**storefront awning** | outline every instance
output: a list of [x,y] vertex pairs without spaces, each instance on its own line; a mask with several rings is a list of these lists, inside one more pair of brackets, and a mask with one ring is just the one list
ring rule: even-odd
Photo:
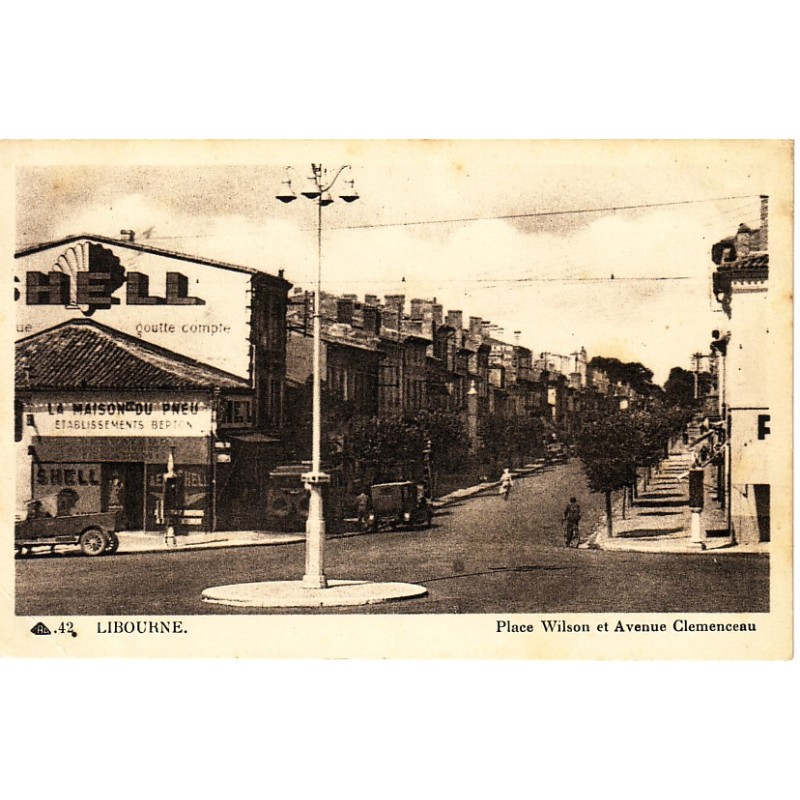
[[32,444],[32,455],[34,460],[42,462],[133,462],[165,465],[171,451],[174,455],[174,461],[179,464],[207,464],[210,458],[209,440],[205,438],[171,437],[85,437],[36,437]]
[[261,432],[253,432],[231,433],[222,432],[219,437],[239,442],[257,444],[280,444],[280,439]]

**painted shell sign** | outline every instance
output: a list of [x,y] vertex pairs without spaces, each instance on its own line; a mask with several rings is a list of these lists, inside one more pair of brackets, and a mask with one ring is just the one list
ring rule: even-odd
[[118,256],[111,250],[101,245],[89,242],[81,242],[63,251],[50,272],[30,271],[26,273],[25,299],[27,305],[58,305],[80,310],[85,316],[90,316],[98,309],[107,309],[120,304],[120,298],[113,296],[127,281],[126,305],[204,305],[204,299],[188,296],[188,282],[183,274],[175,272],[167,272],[165,297],[151,296],[149,292],[149,277],[144,273],[132,271],[127,273]]
[[16,337],[28,337],[75,318],[85,318],[246,379],[250,378],[251,358],[252,278],[256,270],[202,259],[124,240],[118,242],[81,234],[66,240],[36,245],[15,253]]

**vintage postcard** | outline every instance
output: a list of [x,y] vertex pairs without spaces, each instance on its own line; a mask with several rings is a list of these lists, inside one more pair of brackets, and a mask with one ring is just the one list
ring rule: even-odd
[[533,141],[9,141],[0,143],[5,300],[2,306],[6,477],[0,497],[0,654],[35,657],[144,657],[594,659],[787,659],[792,657],[792,486],[793,142],[783,141]]

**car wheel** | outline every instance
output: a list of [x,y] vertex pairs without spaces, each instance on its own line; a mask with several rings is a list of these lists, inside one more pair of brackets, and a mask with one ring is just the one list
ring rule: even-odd
[[87,556],[98,556],[104,553],[109,545],[109,540],[106,534],[98,528],[90,528],[82,533],[79,541],[81,552]]
[[116,532],[110,531],[107,535],[109,540],[109,544],[106,550],[107,554],[114,554],[118,550],[119,546],[119,538]]

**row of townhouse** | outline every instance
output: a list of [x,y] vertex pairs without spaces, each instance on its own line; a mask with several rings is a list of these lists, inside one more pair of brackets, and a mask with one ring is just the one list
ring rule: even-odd
[[[22,248],[14,256],[14,292],[16,307],[15,412],[17,515],[36,500],[51,514],[99,511],[121,504],[126,528],[149,531],[160,529],[159,501],[165,473],[171,464],[180,477],[187,524],[209,530],[241,524],[241,509],[261,509],[276,466],[286,461],[292,424],[308,393],[312,367],[311,311],[308,296],[278,274],[158,248],[127,231],[121,239],[84,234]],[[425,408],[463,413],[470,436],[466,448],[480,446],[480,420],[491,414],[535,414],[564,429],[586,404],[614,393],[601,373],[589,369],[585,350],[564,361],[500,340],[490,322],[443,309],[435,300],[365,297],[325,295],[322,302],[323,335],[322,370],[327,394],[336,400],[341,415],[401,416]]]
[[[630,388],[610,383],[605,372],[589,367],[585,348],[567,357],[549,353],[536,358],[529,348],[497,338],[496,325],[479,317],[469,316],[466,326],[462,310],[445,310],[435,299],[412,298],[409,303],[404,295],[366,296],[323,294],[321,304],[322,372],[331,401],[347,418],[357,416],[401,417],[422,409],[441,410],[462,414],[469,434],[469,449],[480,447],[481,421],[491,414],[540,417],[551,430],[569,431],[584,409],[633,392]],[[308,393],[312,376],[311,294],[296,287],[288,304],[287,387],[295,399],[292,405],[302,408],[301,393]]]

